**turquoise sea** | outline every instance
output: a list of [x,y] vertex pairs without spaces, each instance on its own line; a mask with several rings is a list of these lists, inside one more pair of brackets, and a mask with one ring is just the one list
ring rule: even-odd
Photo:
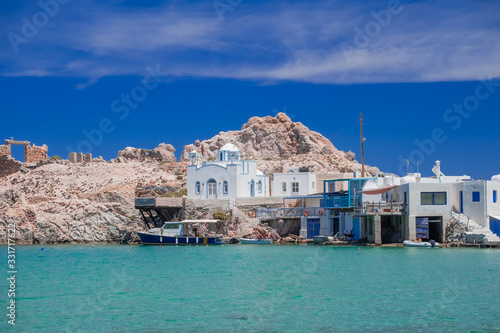
[[[16,246],[16,327],[7,323],[9,280],[1,279],[1,307],[3,311],[0,331],[41,332],[328,332],[500,332],[500,249],[449,249],[341,247],[278,245],[253,246],[249,245],[203,246],[180,247],[168,246],[85,245],[52,245],[48,246]],[[2,246],[5,262],[4,276],[7,277],[7,246]]]

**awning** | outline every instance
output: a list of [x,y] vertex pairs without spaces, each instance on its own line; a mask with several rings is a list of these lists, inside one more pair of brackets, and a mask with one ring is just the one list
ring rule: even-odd
[[371,189],[363,191],[360,192],[360,193],[368,195],[374,195],[384,193],[388,191],[397,187],[399,185],[392,185],[394,186],[390,186],[381,188]]
[[500,216],[497,216],[489,215],[489,217],[500,221]]

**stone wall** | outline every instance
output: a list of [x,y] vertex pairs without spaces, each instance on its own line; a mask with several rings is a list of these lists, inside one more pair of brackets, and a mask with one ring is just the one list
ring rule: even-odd
[[33,144],[33,146],[26,145],[25,148],[25,163],[37,163],[41,161],[47,160],[48,158],[47,151],[48,153],[48,148],[45,144],[40,147]]
[[4,145],[0,145],[0,156],[11,156],[11,148],[10,144],[6,144]]
[[18,172],[20,168],[22,165],[22,163],[14,160],[13,158],[5,156],[0,156],[0,177],[2,177]]

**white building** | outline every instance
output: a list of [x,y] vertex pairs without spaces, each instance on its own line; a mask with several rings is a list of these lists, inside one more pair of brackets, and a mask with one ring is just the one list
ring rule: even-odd
[[316,174],[309,172],[299,172],[298,168],[290,169],[288,173],[274,173],[274,179],[271,183],[271,193],[273,197],[298,196],[303,196],[312,194],[316,193]]
[[[440,169],[440,162],[436,160],[436,165],[433,169],[435,177],[423,177],[418,173],[409,174],[403,178],[393,174],[380,177],[324,180],[324,193],[320,195],[309,194],[294,196],[287,193],[283,200],[301,199],[300,206],[266,209],[261,209],[256,213],[260,219],[300,219],[300,236],[306,238],[317,236],[338,236],[356,240],[364,238],[375,244],[396,243],[416,239],[442,241],[446,240],[446,229],[450,221],[455,221],[467,226],[466,236],[467,242],[500,242],[500,202],[497,197],[500,192],[500,178],[493,177],[491,181],[473,180],[468,176],[445,176]],[[274,180],[273,191],[279,191],[279,178]]]
[[[379,243],[400,242],[404,240],[429,239],[440,241],[445,239],[447,223],[453,219],[465,221],[471,226],[470,234],[485,234],[488,241],[499,241],[500,227],[500,202],[497,197],[500,192],[500,181],[473,180],[467,176],[445,176],[441,173],[439,160],[433,170],[436,176],[423,178],[418,173],[400,177],[394,175],[389,177],[326,181],[323,207],[329,210],[330,220],[327,225],[320,225],[321,235],[329,235],[335,232],[354,234],[354,239],[367,237],[369,241]],[[305,235],[306,224],[303,223],[302,230]]]
[[218,160],[201,162],[199,153],[193,150],[189,156],[189,163],[187,167],[187,190],[189,199],[210,199],[233,200],[237,198],[254,197],[269,197],[269,178],[262,171],[257,170],[257,161],[241,160],[241,153],[239,149],[232,144],[228,143],[221,148],[218,153]]

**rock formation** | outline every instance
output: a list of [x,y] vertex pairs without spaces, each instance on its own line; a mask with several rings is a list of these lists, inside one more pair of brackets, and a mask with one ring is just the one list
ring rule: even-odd
[[[319,173],[361,171],[361,166],[355,159],[354,153],[339,151],[327,138],[316,132],[312,131],[300,122],[293,122],[285,113],[280,113],[275,117],[253,117],[238,131],[222,132],[210,139],[202,141],[198,140],[194,143],[184,147],[180,160],[187,161],[189,153],[193,150],[198,151],[203,160],[216,158],[218,149],[227,143],[234,143],[242,152],[242,158],[257,160],[260,168],[268,173],[281,172],[287,172],[290,167],[309,167],[310,171]],[[377,168],[365,167],[369,174],[380,173]]]
[[[127,242],[137,240],[137,231],[144,229],[143,224],[138,212],[134,207],[135,189],[148,186],[159,187],[180,187],[182,182],[173,174],[166,172],[159,163],[143,163],[137,162],[123,163],[99,163],[79,164],[50,162],[35,169],[26,174],[20,172],[0,179],[0,233],[5,235],[8,224],[16,224],[16,241],[20,243]],[[1,238],[6,242],[6,237]]]
[[117,156],[117,160],[121,162],[132,161],[150,161],[152,160],[161,162],[172,163],[177,161],[175,154],[175,149],[171,144],[160,143],[159,146],[152,150],[148,150],[141,148],[127,147],[123,150],[119,151]]
[[177,160],[175,156],[175,153],[176,149],[170,144],[160,143],[159,146],[154,149],[153,150],[149,155],[149,157],[158,161],[170,163],[176,162]]

